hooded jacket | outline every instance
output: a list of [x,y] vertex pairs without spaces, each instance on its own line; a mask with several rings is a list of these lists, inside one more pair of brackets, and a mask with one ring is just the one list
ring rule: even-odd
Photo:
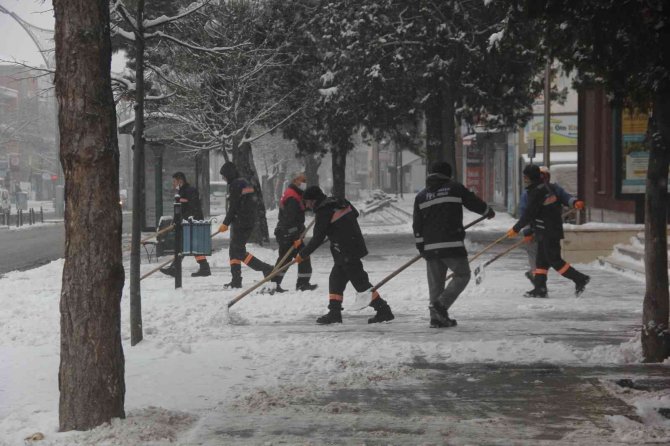
[[535,181],[527,186],[528,202],[519,220],[512,228],[519,233],[521,229],[530,224],[531,229],[539,239],[545,237],[562,239],[564,237],[562,215],[562,202],[553,184]]
[[463,185],[440,173],[432,173],[426,179],[426,188],[417,194],[414,204],[413,219],[413,229],[417,248],[426,259],[435,258],[467,256],[464,242],[465,234],[463,226],[463,206],[473,212],[484,215],[488,212],[489,206]]
[[336,264],[343,264],[358,260],[366,256],[368,252],[357,219],[359,213],[348,200],[329,197],[319,201],[315,208],[315,223],[312,240],[301,250],[300,255],[305,258],[315,251],[323,242],[326,236],[330,239],[330,250]]
[[257,201],[255,189],[251,183],[246,179],[240,176],[234,164],[230,163],[226,163],[221,167],[221,172],[228,184],[228,209],[225,217],[222,223],[228,226],[234,225],[239,228],[253,228],[255,224],[257,216]]
[[297,239],[305,228],[304,224],[305,220],[305,209],[302,198],[304,192],[294,184],[290,184],[283,194],[280,200],[279,209],[278,222],[275,231],[275,236],[293,240]]

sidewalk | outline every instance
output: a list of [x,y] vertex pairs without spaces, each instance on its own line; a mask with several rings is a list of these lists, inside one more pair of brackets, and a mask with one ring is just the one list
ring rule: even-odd
[[[217,251],[210,261],[215,272],[210,278],[190,278],[197,265],[189,259],[184,260],[184,289],[174,291],[171,279],[155,274],[141,284],[145,341],[130,348],[127,289],[122,302],[122,328],[126,361],[126,418],[88,432],[57,434],[59,321],[58,298],[62,261],[32,271],[11,273],[0,281],[0,323],[0,379],[0,444],[23,444],[23,438],[37,431],[45,433],[44,445],[108,444],[253,445],[295,444],[436,445],[560,445],[667,444],[670,440],[670,422],[657,409],[670,408],[670,376],[667,365],[640,365],[639,329],[645,284],[594,264],[576,266],[593,278],[583,298],[574,298],[572,283],[551,272],[549,280],[550,299],[540,300],[521,298],[530,285],[523,276],[525,253],[515,252],[488,267],[483,285],[470,284],[449,313],[460,322],[457,328],[439,330],[428,328],[427,289],[424,263],[419,261],[380,290],[397,316],[391,324],[367,325],[372,309],[357,312],[346,309],[354,294],[350,286],[345,294],[344,324],[318,326],[313,321],[326,311],[328,274],[332,263],[327,247],[313,255],[317,291],[272,295],[251,294],[226,312],[226,304],[237,293],[220,288],[229,279],[227,250]],[[370,255],[363,261],[374,283],[416,254],[409,225],[380,226],[363,224]],[[471,232],[468,247],[471,254],[499,236],[512,218],[501,215]],[[250,247],[251,252],[268,263],[276,260],[276,251],[266,247]],[[260,275],[244,269],[244,286],[249,286]],[[293,291],[296,271],[290,269],[284,287]],[[156,264],[144,264],[143,272]]]

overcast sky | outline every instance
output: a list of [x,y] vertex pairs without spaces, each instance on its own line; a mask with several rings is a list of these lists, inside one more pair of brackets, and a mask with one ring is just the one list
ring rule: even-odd
[[[40,66],[44,63],[39,51],[31,39],[25,31],[13,18],[6,14],[0,12],[0,59],[0,63],[9,60],[23,61],[28,64]],[[23,20],[33,25],[48,29],[54,30],[54,21],[52,4],[51,0],[0,0],[0,5],[19,16]],[[121,71],[124,65],[122,60],[113,60],[113,71]]]

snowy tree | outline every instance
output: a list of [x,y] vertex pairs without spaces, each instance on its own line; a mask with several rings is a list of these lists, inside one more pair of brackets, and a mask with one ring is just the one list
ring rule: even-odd
[[339,94],[355,94],[363,123],[371,132],[376,129],[407,136],[407,129],[421,119],[425,119],[427,161],[447,160],[455,167],[456,121],[461,118],[493,128],[524,124],[532,112],[530,107],[541,85],[535,81],[537,71],[542,67],[540,54],[533,47],[534,28],[520,20],[519,14],[510,13],[509,1],[490,2],[465,0],[407,2],[399,0],[357,2],[353,0],[327,4],[324,20],[318,24],[323,31],[329,57],[325,62],[336,80]]
[[111,45],[109,30],[109,5],[108,1],[68,0],[54,0],[56,56],[56,92],[59,104],[60,156],[65,178],[66,205],[65,214],[65,262],[63,270],[60,309],[61,313],[61,341],[59,425],[61,431],[90,429],[117,417],[124,417],[124,360],[120,330],[120,304],[124,280],[124,272],[121,253],[121,211],[118,205],[118,176],[119,154],[116,133],[116,119],[110,79]]
[[[192,51],[218,53],[225,52],[228,48],[218,48],[204,47],[190,41],[179,27],[210,3],[210,0],[200,0],[190,3],[161,0],[127,0],[128,4],[122,0],[115,0],[110,9],[113,20],[111,28],[112,34],[116,38],[118,47],[126,48],[130,57],[129,66],[133,69],[134,79],[119,77],[114,78],[116,85],[121,88],[122,96],[134,98],[134,123],[133,188],[132,207],[135,211],[141,208],[140,187],[144,156],[144,125],[145,103],[147,99],[160,100],[169,97],[169,95],[148,98],[145,94],[146,77],[144,72],[147,68],[161,79],[166,79],[161,70],[151,63],[165,57],[165,52],[174,46],[185,47]],[[140,279],[140,245],[141,229],[140,212],[133,212],[132,221],[131,261],[130,270],[131,344],[135,345],[142,340],[141,298]],[[145,3],[154,7],[152,12],[146,14]],[[125,41],[126,45],[118,43]],[[169,32],[174,31],[176,36]]]
[[177,93],[170,101],[169,107],[172,112],[183,117],[187,125],[178,142],[195,150],[222,150],[226,159],[230,153],[241,174],[251,180],[258,195],[259,225],[251,239],[260,242],[269,240],[269,236],[261,187],[254,161],[252,147],[253,142],[278,128],[292,118],[297,113],[284,104],[288,95],[276,88],[273,76],[284,65],[280,56],[283,50],[283,42],[276,42],[277,46],[270,44],[262,24],[265,6],[264,2],[240,0],[222,3],[209,9],[208,21],[200,30],[198,38],[203,45],[229,48],[225,55],[196,52],[187,47],[176,50],[170,78],[173,85],[179,85]]
[[646,288],[643,307],[642,344],[646,361],[659,362],[670,356],[668,272],[667,249],[667,185],[670,142],[670,61],[667,56],[670,45],[670,6],[664,0],[596,0],[585,2],[571,2],[566,0],[520,1],[520,6],[546,30],[543,42],[548,53],[561,60],[568,69],[576,69],[578,73],[577,83],[583,85],[600,85],[608,92],[615,105],[640,107],[651,111],[650,130],[649,165],[647,176],[645,206],[645,254]]

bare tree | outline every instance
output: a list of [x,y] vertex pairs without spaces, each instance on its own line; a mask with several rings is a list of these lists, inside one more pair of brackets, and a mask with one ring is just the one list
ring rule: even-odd
[[65,219],[66,242],[60,306],[61,316],[61,359],[59,373],[60,402],[59,407],[59,427],[61,431],[90,429],[117,417],[124,417],[124,359],[120,331],[120,303],[124,281],[124,273],[121,252],[121,211],[118,205],[118,168],[119,156],[116,132],[116,119],[110,79],[111,45],[109,30],[109,2],[105,0],[54,0],[56,55],[56,92],[59,104],[60,156],[64,172],[66,200]]

